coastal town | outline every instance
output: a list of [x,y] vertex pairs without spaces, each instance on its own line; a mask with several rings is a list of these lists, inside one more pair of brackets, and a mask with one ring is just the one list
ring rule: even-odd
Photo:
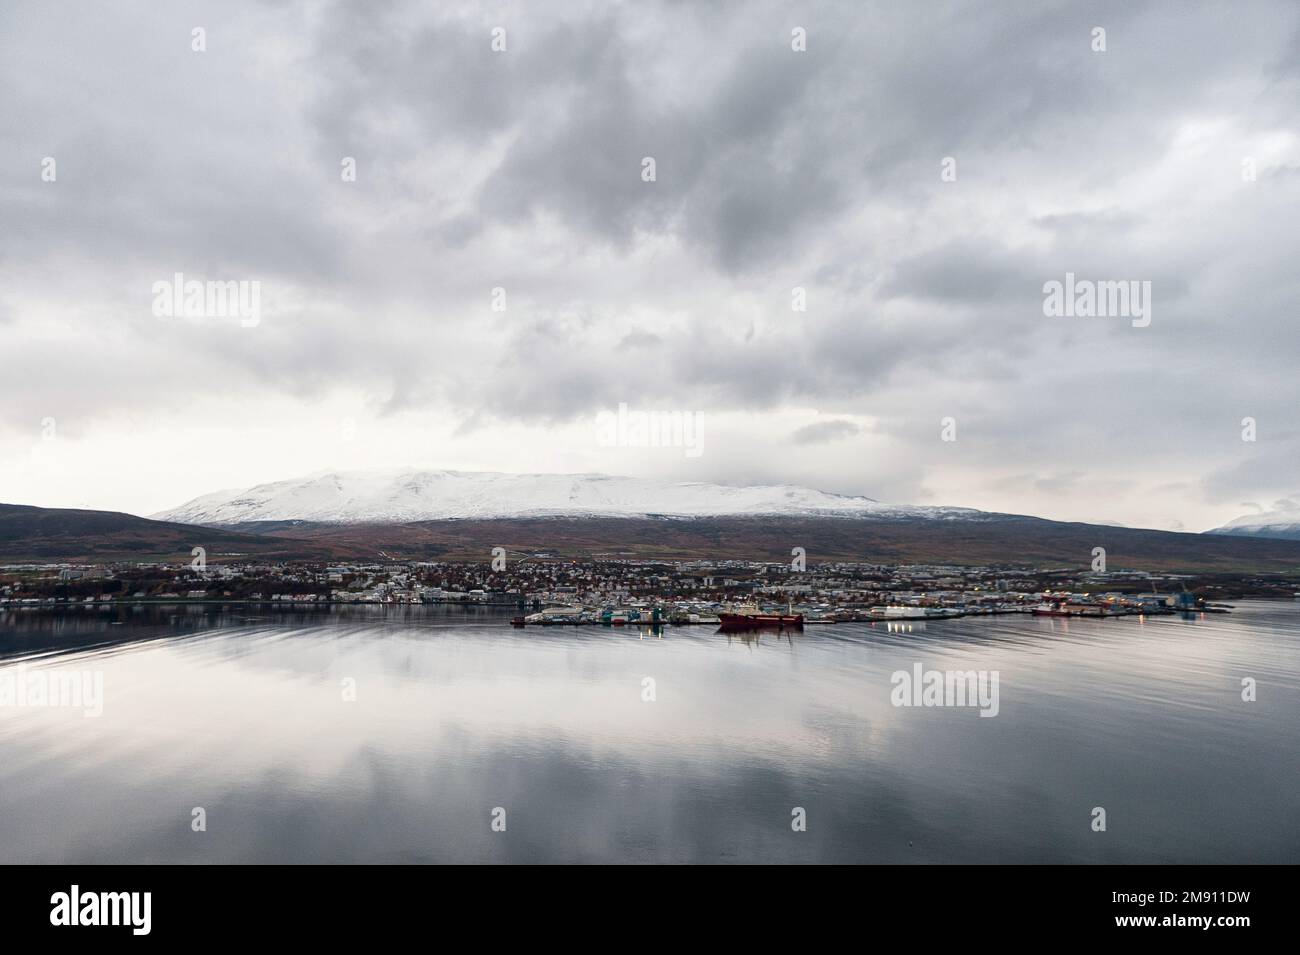
[[734,607],[802,624],[887,620],[921,620],[974,615],[1020,613],[1097,617],[1176,612],[1230,612],[1226,600],[1248,596],[1291,598],[1300,590],[1300,579],[1267,575],[1182,575],[1131,570],[1092,572],[1071,568],[1030,568],[1010,566],[892,565],[840,562],[801,565],[801,558],[791,562],[602,560],[582,562],[528,556],[487,562],[392,562],[325,564],[226,563],[203,566],[158,563],[13,565],[0,568],[0,608],[81,607],[169,603],[237,603],[292,607],[315,607],[344,604],[395,605],[458,604],[511,608],[517,625],[596,624],[718,624]]

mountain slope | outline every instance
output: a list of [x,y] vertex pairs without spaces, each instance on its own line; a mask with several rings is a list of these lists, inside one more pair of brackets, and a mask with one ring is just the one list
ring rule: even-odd
[[1237,518],[1220,527],[1206,532],[1208,534],[1242,536],[1290,540],[1300,540],[1300,505],[1290,500],[1284,500],[1277,503],[1273,510]]
[[442,520],[399,524],[248,522],[228,528],[159,522],[120,513],[0,505],[0,563],[149,561],[188,562],[191,546],[206,546],[210,562],[244,556],[271,561],[322,560],[488,560],[493,547],[504,546],[513,555],[531,553],[573,558],[610,557],[790,560],[792,547],[805,547],[809,561],[850,560],[877,563],[934,563],[1070,567],[1085,572],[1092,559],[1092,547],[1105,547],[1111,568],[1190,572],[1258,572],[1300,574],[1300,541],[1179,533],[1047,521],[1035,518],[979,513],[965,520],[937,520],[925,517],[788,516],[667,518],[619,517],[550,517]]
[[593,474],[516,474],[481,472],[403,470],[384,472],[340,472],[260,485],[244,490],[219,492],[200,497],[178,507],[152,516],[156,519],[197,524],[235,525],[258,521],[303,521],[340,524],[371,523],[405,523],[434,520],[545,517],[740,516],[744,515],[936,517],[941,518],[975,517],[981,513],[970,509],[889,506],[865,497],[838,495],[791,485],[736,487],[696,482],[668,482]]
[[306,543],[282,537],[270,538],[218,529],[151,520],[119,512],[47,508],[22,505],[0,504],[0,559],[16,562],[182,559],[188,562],[193,546],[204,546],[214,559],[224,553],[237,553],[277,559],[327,558],[333,551],[325,542]]
[[1105,547],[1110,568],[1173,572],[1262,572],[1300,574],[1300,541],[1237,538],[1048,521],[1036,518],[992,514],[969,520],[936,520],[927,518],[794,516],[667,518],[549,518],[469,519],[390,524],[244,524],[235,526],[272,537],[283,534],[330,545],[343,552],[389,558],[487,561],[493,547],[504,546],[511,555],[544,554],[567,558],[753,559],[789,562],[793,547],[804,547],[809,561],[845,560],[887,564],[914,563],[1069,567],[1084,573],[1091,567],[1093,547]]

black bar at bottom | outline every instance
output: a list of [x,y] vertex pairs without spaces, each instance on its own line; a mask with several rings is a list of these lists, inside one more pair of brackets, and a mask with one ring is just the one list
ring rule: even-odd
[[801,868],[708,867],[707,871],[593,872],[580,866],[567,871],[487,871],[473,867],[273,867],[7,867],[0,903],[7,942],[26,938],[54,941],[73,934],[78,941],[176,942],[376,940],[392,933],[417,933],[458,927],[483,940],[518,931],[555,939],[595,929],[624,930],[646,938],[703,920],[702,934],[761,940],[782,922],[799,931],[847,931],[863,939],[890,928],[940,939],[968,930],[991,933],[990,939],[1094,937],[1187,940],[1195,936],[1223,942],[1272,936],[1294,921],[1294,868],[1234,866],[852,867]]

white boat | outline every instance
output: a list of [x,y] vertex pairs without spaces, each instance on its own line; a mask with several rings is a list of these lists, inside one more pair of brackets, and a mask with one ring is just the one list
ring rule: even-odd
[[925,608],[902,605],[890,605],[883,607],[872,607],[869,612],[874,617],[888,619],[913,618],[920,619],[926,616]]

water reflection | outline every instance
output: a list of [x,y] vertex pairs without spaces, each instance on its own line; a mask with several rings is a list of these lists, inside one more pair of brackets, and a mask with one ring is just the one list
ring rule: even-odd
[[[1299,853],[1296,726],[1300,711],[1300,630],[1294,604],[1260,604],[1209,619],[1087,620],[1011,617],[807,627],[803,632],[720,633],[713,627],[558,627],[511,629],[506,612],[464,607],[255,608],[217,605],[0,613],[0,672],[22,661],[103,670],[105,697],[101,719],[58,709],[0,708],[0,862],[442,861],[648,861],[1125,862],[1294,861]],[[889,703],[890,674],[918,662],[936,669],[1000,671],[1002,702],[998,717],[982,720],[973,709],[897,709]],[[1106,805],[1111,831],[1091,833],[1089,812]],[[508,810],[507,833],[492,833],[488,814],[498,805]],[[1258,703],[1240,701],[1241,677],[1259,680]],[[208,833],[189,831],[194,806],[207,809]],[[790,831],[793,806],[807,809],[808,832]],[[642,697],[645,678],[654,679],[654,702]]]

